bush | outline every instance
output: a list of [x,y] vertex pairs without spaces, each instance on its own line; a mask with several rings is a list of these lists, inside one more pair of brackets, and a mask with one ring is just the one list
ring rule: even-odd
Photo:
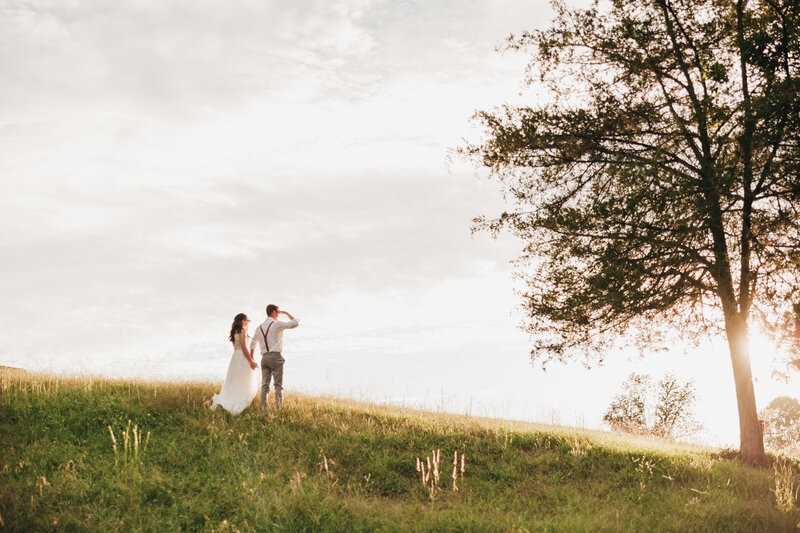
[[800,453],[800,401],[790,397],[783,396],[773,399],[759,414],[763,427],[764,444],[767,448],[777,451],[795,453]]

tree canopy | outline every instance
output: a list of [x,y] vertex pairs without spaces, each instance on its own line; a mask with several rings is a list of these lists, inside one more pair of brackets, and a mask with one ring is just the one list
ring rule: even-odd
[[534,340],[533,357],[566,359],[580,347],[593,349],[618,336],[664,321],[686,328],[717,326],[727,335],[734,370],[744,459],[757,461],[764,453],[754,400],[747,337],[752,316],[774,325],[791,314],[800,288],[800,78],[800,3],[788,0],[615,0],[578,11],[556,1],[557,16],[550,28],[509,37],[505,48],[531,52],[527,81],[542,103],[531,107],[509,105],[476,113],[486,135],[480,142],[459,148],[501,182],[514,208],[494,218],[476,218],[476,228],[496,232],[507,229],[525,241],[519,272],[526,285],[521,297]]

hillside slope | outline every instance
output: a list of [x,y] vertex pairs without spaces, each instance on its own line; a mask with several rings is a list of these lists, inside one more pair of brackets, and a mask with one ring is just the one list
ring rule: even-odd
[[[205,405],[217,387],[207,384],[179,384],[55,378],[0,370],[0,531],[607,531],[794,531],[800,517],[797,510],[783,511],[776,506],[776,475],[773,468],[756,469],[742,464],[718,450],[617,436],[613,434],[421,412],[287,393],[284,411],[264,417],[252,406],[238,417],[210,410]],[[441,450],[439,486],[424,485],[416,464],[418,456],[426,463],[433,450]],[[453,491],[453,453],[466,459]],[[779,482],[797,476],[795,469],[778,478],[778,495],[786,493]]]

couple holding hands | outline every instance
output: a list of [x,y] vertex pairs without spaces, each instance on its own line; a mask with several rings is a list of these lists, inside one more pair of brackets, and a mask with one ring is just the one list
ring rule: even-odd
[[[260,386],[261,392],[260,398],[262,411],[267,412],[267,398],[271,380],[274,380],[276,410],[280,409],[282,401],[282,387],[284,359],[281,354],[283,331],[297,327],[300,322],[287,312],[279,310],[278,306],[271,304],[266,307],[267,318],[256,330],[248,345],[248,326],[250,321],[245,313],[240,313],[235,316],[230,332],[229,339],[235,348],[231,358],[224,383],[219,394],[213,396],[211,410],[220,406],[235,416],[250,405]],[[257,346],[261,354],[261,381],[254,371],[258,366],[253,356]],[[288,321],[277,320],[280,314],[287,316]]]

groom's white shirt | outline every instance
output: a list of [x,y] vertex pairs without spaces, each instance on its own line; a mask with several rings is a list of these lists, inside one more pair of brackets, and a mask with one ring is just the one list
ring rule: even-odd
[[[257,345],[259,347],[259,351],[263,356],[267,351],[267,344],[270,352],[282,352],[282,338],[284,330],[296,328],[300,323],[296,318],[289,321],[277,321],[268,317],[256,330],[251,338],[250,349],[254,350]],[[266,345],[263,332],[267,332]]]

